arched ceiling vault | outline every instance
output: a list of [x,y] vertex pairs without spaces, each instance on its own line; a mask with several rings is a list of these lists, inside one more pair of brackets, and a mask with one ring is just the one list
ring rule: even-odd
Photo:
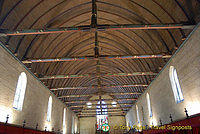
[[[135,101],[146,88],[146,86],[135,86],[138,84],[148,85],[155,78],[155,74],[159,72],[183,41],[191,31],[193,26],[199,21],[200,7],[200,2],[197,0],[169,0],[167,1],[157,0],[75,0],[20,0],[1,0],[0,4],[0,40],[20,59],[24,62],[36,59],[49,59],[53,60],[61,58],[67,58],[71,61],[43,62],[32,62],[26,65],[50,89],[57,89],[51,91],[56,95],[64,102],[75,111],[80,108],[85,109],[87,100],[88,102],[92,96],[96,95],[100,96],[109,95],[119,103],[119,109],[126,111],[133,105]],[[57,33],[38,34],[46,30],[63,28],[64,27],[78,28],[74,31]],[[144,25],[155,26],[154,29],[130,29],[130,28]],[[23,35],[17,35],[17,30],[19,34],[21,29],[26,31]],[[175,28],[165,28],[171,23]],[[83,27],[78,26],[89,26],[87,30],[83,30]],[[33,29],[41,29],[33,34]],[[131,26],[127,29],[121,29],[125,26]],[[122,27],[114,29],[116,25]],[[72,89],[59,89],[68,87]],[[122,56],[129,56],[128,59]],[[72,98],[78,95],[79,98]],[[162,25],[165,29],[161,29]],[[83,87],[78,89],[76,87]]]

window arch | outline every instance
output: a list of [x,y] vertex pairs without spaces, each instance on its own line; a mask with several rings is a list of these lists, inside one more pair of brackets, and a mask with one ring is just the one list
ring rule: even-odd
[[52,105],[52,97],[50,95],[48,103],[47,116],[47,121],[51,122],[49,121],[51,121],[51,117]]
[[140,124],[140,120],[139,115],[138,106],[136,104],[136,108],[137,120],[138,124]]
[[148,109],[149,113],[149,117],[152,117],[153,116],[151,106],[150,97],[148,92],[146,95]]
[[176,103],[179,103],[183,101],[184,100],[181,88],[178,77],[176,69],[175,70],[174,66],[170,66],[169,75],[172,88],[174,95],[174,96]]
[[14,100],[13,107],[14,108],[17,110],[21,111],[22,110],[24,98],[26,89],[27,81],[27,77],[25,73],[26,72],[22,72],[19,76],[16,89],[15,94]]
[[100,101],[96,104],[98,104],[97,107],[96,111],[97,117],[97,130],[100,130],[102,125],[104,124],[108,124],[108,115],[107,114],[108,112],[106,103],[103,101],[101,101],[101,104],[102,104],[104,105],[102,105],[101,106],[102,106],[102,112],[100,106],[100,105]]

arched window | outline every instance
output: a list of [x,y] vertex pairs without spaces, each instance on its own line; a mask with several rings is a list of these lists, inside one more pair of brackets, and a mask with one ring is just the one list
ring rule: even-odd
[[152,117],[152,112],[150,99],[148,92],[146,95],[147,103],[149,114],[150,117]]
[[24,98],[26,89],[27,81],[27,77],[25,73],[26,72],[22,72],[19,77],[18,80],[16,89],[15,94],[14,100],[13,107],[14,108],[17,110],[21,111],[22,110]]
[[66,121],[65,123],[66,117],[66,108],[64,108],[63,117],[63,134],[67,133],[66,132]]
[[100,104],[100,100],[97,104],[98,104],[97,107],[96,113],[97,115],[97,130],[100,130],[102,125],[104,124],[108,124],[108,118],[107,114],[108,112],[106,103],[103,101],[101,101],[101,104],[102,104],[104,105],[102,105],[101,106],[102,106],[102,112],[101,109]]
[[174,96],[176,103],[179,103],[183,101],[184,100],[181,88],[178,77],[176,70],[173,66],[170,66],[169,75],[172,88],[174,95]]
[[51,117],[52,105],[52,97],[50,95],[48,103],[47,116],[47,121],[51,122],[49,121],[51,121]]
[[75,122],[74,116],[72,116],[72,125],[71,130],[72,128],[72,134],[74,134]]
[[136,104],[136,108],[137,120],[138,124],[140,124],[140,120],[139,115],[138,106]]

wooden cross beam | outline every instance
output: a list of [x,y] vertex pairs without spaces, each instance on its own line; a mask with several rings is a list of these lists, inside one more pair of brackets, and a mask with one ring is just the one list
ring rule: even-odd
[[[95,113],[94,115],[78,115],[78,118],[82,118],[91,117],[96,117]],[[125,116],[125,114],[108,114],[109,117],[114,116]]]
[[[76,105],[74,106],[68,106],[71,108],[82,108],[83,106],[87,107],[87,105]],[[132,106],[134,104],[130,103],[128,104],[120,104],[118,105],[128,106]],[[104,105],[103,103],[102,105]]]
[[[128,104],[133,105],[133,103],[132,103],[118,103],[115,105],[130,105]],[[73,106],[79,106],[83,105],[84,106],[85,105],[86,107],[86,104],[84,104],[78,103],[80,104],[70,105]],[[114,105],[111,103],[107,103],[105,104],[100,104],[102,105]],[[95,103],[97,104],[90,104],[92,105],[97,106],[101,105],[99,104]]]
[[128,24],[110,25],[111,24],[98,25],[94,28],[90,25],[77,26],[67,27],[63,27],[48,29],[28,29],[11,31],[3,29],[0,29],[0,36],[8,36],[25,35],[31,35],[48,34],[59,33],[74,32],[83,31],[81,32],[87,31],[91,32],[98,31],[118,30],[139,30],[160,29],[160,30],[165,29],[193,29],[195,25],[185,24],[181,23],[178,23],[174,24]]
[[[95,112],[96,114],[96,110],[81,110],[77,111],[73,111],[76,113],[81,113],[79,112],[86,113],[91,113]],[[112,110],[114,109],[107,109],[107,111],[112,112],[117,112],[118,110],[118,112],[122,111],[127,112],[129,110],[117,109]]]
[[[81,103],[92,102],[96,102],[100,101],[97,99],[95,100],[79,100],[67,101],[64,103],[68,104]],[[109,101],[134,101],[138,99],[136,98],[120,98],[118,99],[103,99],[101,100],[106,102]]]
[[[99,75],[95,74],[76,74],[78,75],[74,74],[69,75],[65,74],[67,75],[51,75],[45,76],[38,78],[41,80],[56,79],[63,79],[76,78],[91,77],[99,77]],[[149,72],[134,72],[130,73],[113,73],[115,74],[111,73],[108,73],[100,74],[101,77],[113,77],[128,76],[143,76],[152,75],[156,75],[159,73]]]
[[[96,94],[82,94],[76,95],[70,94],[72,95],[68,95],[58,96],[58,98],[64,98],[77,97],[88,97],[98,95]],[[143,94],[140,92],[122,92],[118,93],[105,93],[102,95],[132,95]]]
[[146,59],[163,58],[171,58],[172,55],[160,54],[144,54],[142,55],[137,55],[121,56],[117,55],[116,57],[116,55],[112,56],[108,55],[101,55],[98,57],[91,56],[79,57],[67,57],[61,58],[45,59],[30,59],[22,61],[24,64],[39,63],[43,63],[60,62],[77,61],[83,61],[100,60],[114,60],[121,59],[125,60],[132,59]]
[[[128,87],[146,87],[149,85],[145,84],[127,84],[125,85],[107,85],[99,87],[101,88],[113,88]],[[58,90],[62,90],[77,89],[89,89],[98,88],[98,86],[96,85],[94,86],[88,86],[74,87],[64,87],[52,88],[49,90],[55,90],[53,91]]]
[[95,116],[97,115],[102,115],[115,116],[125,116],[127,114],[123,113],[110,113],[106,114],[78,114],[78,117],[87,116],[97,117]]
[[[73,111],[77,111],[90,110],[94,110],[99,109],[101,108],[92,108],[78,107],[71,107],[70,109]],[[110,107],[106,108],[107,110],[110,110],[108,109],[112,110],[123,109],[123,110],[132,108],[132,106],[128,106],[126,107]],[[105,108],[104,108],[101,109],[105,109]]]
[[[96,112],[92,112],[91,114],[91,112],[87,113],[83,112],[75,113],[78,115],[92,115],[90,114],[94,115],[92,114],[101,115],[107,115],[102,113],[103,114],[97,114]],[[108,110],[107,114],[125,114],[125,112],[121,111],[122,112],[109,111]]]

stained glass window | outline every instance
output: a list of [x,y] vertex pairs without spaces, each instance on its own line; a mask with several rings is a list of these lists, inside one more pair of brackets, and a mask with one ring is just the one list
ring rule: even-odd
[[[108,124],[108,115],[107,114],[108,112],[106,103],[103,101],[101,103],[102,104],[104,105],[101,105],[102,107],[102,112],[101,110],[100,105],[97,105],[97,108],[96,113],[97,115],[96,114],[97,117],[97,130],[100,130],[103,124]],[[98,104],[100,104],[100,101],[97,103]]]

